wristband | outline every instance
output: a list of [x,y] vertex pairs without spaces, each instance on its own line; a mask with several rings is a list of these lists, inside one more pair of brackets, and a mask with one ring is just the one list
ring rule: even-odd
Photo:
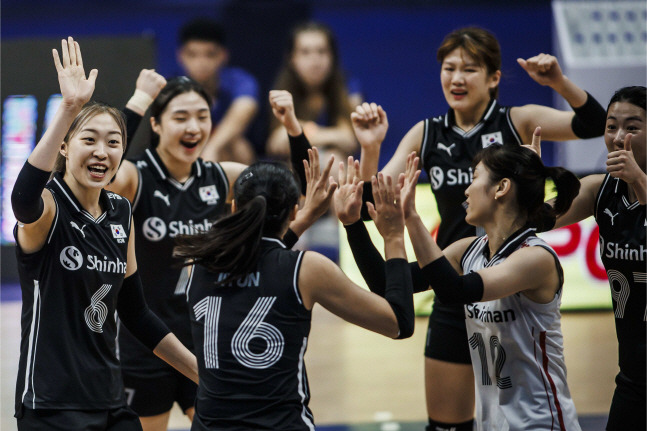
[[290,249],[295,245],[299,238],[298,235],[291,229],[289,227],[282,240],[282,241],[286,247],[286,248]]
[[145,112],[153,101],[153,98],[148,94],[141,90],[136,89],[133,95],[129,100],[127,104],[138,109],[143,113]]

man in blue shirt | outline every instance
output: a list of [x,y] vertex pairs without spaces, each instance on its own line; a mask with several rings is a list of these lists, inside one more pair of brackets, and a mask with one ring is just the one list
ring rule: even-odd
[[234,161],[250,165],[255,159],[253,147],[245,137],[245,132],[257,113],[259,106],[259,87],[255,78],[243,69],[227,66],[229,55],[222,26],[216,22],[206,19],[196,19],[185,24],[179,31],[179,48],[177,54],[178,61],[188,76],[200,83],[213,98],[212,114],[213,130],[210,138],[202,153],[202,158],[221,161]]

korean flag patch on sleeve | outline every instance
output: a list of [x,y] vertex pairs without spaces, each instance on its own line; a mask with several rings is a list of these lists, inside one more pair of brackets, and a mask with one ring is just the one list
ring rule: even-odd
[[124,243],[124,239],[127,238],[126,232],[122,225],[120,224],[112,224],[110,225],[113,237],[113,238],[117,239],[118,244],[119,243]]
[[219,200],[219,195],[216,189],[215,185],[210,185],[199,188],[199,193],[201,200],[211,205],[216,204]]

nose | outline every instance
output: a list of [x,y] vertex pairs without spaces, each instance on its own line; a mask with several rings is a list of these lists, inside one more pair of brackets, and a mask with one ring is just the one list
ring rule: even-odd
[[614,146],[621,148],[624,148],[624,141],[627,133],[624,129],[620,128],[618,128],[613,138],[613,142]]
[[189,133],[196,133],[200,130],[197,119],[193,118],[192,118],[187,121],[186,126],[186,131]]
[[451,82],[454,83],[462,83],[463,81],[464,76],[462,72],[458,70],[455,70],[451,75]]
[[106,147],[106,143],[102,141],[98,142],[94,149],[93,154],[96,158],[102,159],[107,157]]

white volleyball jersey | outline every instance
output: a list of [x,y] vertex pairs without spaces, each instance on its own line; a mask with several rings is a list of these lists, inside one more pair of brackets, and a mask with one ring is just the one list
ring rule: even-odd
[[526,430],[556,430],[581,431],[575,409],[567,384],[560,319],[561,287],[563,273],[555,252],[541,239],[535,236],[534,229],[526,228],[513,233],[490,260],[487,235],[477,238],[466,251],[461,261],[464,274],[501,263],[513,252],[523,247],[534,246],[543,247],[553,254],[560,277],[560,288],[551,302],[543,304],[532,301],[522,293],[517,293],[504,298],[465,305],[466,325],[477,390],[476,415],[476,429],[489,431]]

